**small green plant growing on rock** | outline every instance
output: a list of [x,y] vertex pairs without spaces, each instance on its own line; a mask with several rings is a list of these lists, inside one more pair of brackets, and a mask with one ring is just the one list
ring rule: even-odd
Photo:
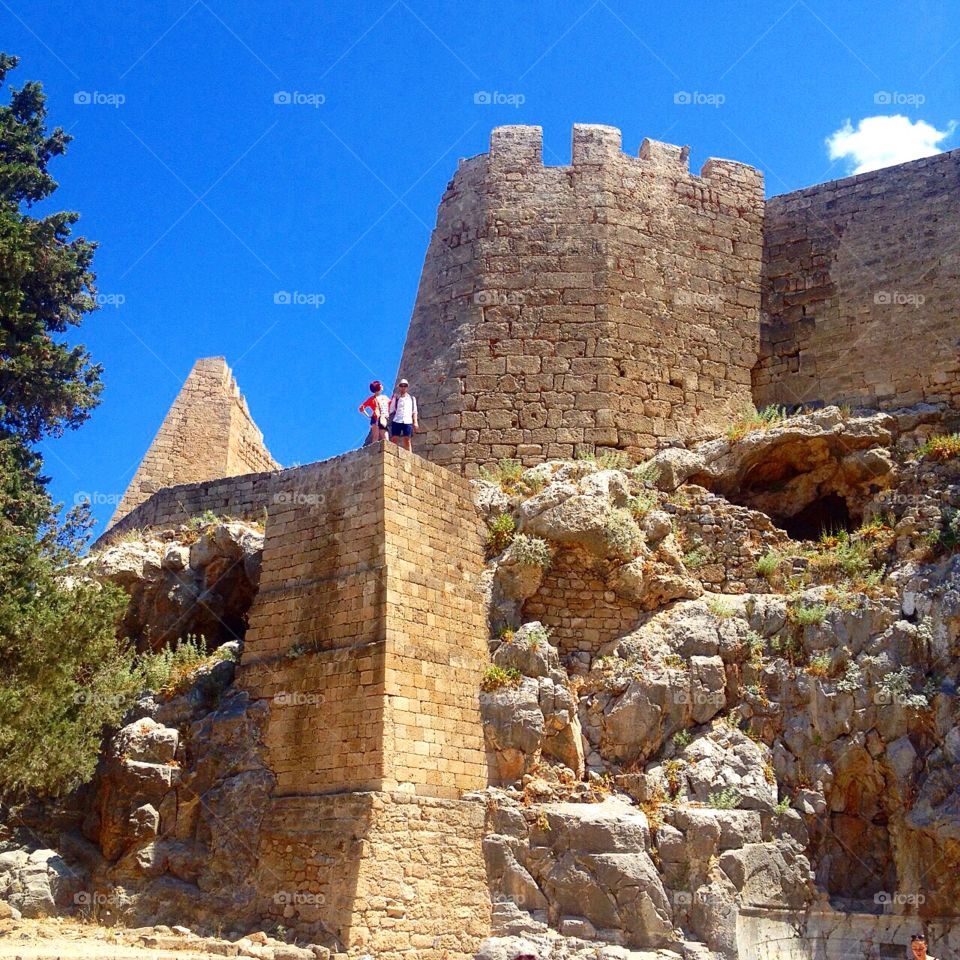
[[531,649],[536,650],[542,645],[549,643],[550,635],[550,630],[542,625],[538,625],[529,628],[526,632],[525,637]]
[[826,678],[830,676],[832,665],[832,658],[829,652],[813,655],[807,668],[808,672],[815,677]]
[[501,553],[510,543],[514,536],[516,525],[512,515],[505,513],[501,513],[490,522],[487,537],[487,549],[491,556]]
[[645,488],[651,488],[655,486],[659,478],[660,469],[654,464],[650,463],[635,466],[630,472],[631,479],[639,486]]
[[709,547],[702,543],[699,543],[686,552],[683,557],[683,562],[686,567],[691,570],[696,570],[708,564],[712,559],[712,553]]
[[639,519],[646,515],[650,510],[656,506],[657,500],[655,496],[649,493],[643,492],[629,498],[627,502],[627,508],[635,519]]
[[790,808],[790,797],[785,797],[777,803],[774,808],[775,812],[779,815],[785,814]]
[[771,405],[756,411],[748,408],[743,415],[727,428],[726,435],[731,442],[735,442],[751,432],[768,429],[783,421],[787,418],[786,408],[778,405]]
[[619,470],[627,470],[631,465],[630,457],[624,451],[614,450],[605,450],[596,458],[598,466],[602,469]]
[[480,472],[481,479],[500,486],[504,492],[512,492],[520,479],[524,469],[520,461],[509,459],[501,459],[495,468],[481,467]]
[[720,597],[711,597],[707,602],[707,608],[713,615],[719,619],[730,619],[735,615],[736,609],[734,605],[728,601]]
[[623,508],[614,508],[608,515],[603,528],[604,538],[611,553],[620,560],[631,560],[640,554],[644,545],[644,539],[643,534],[630,511]]
[[757,631],[750,629],[747,634],[744,643],[750,660],[756,663],[762,661],[766,646],[766,641]]
[[827,604],[821,602],[810,604],[801,602],[790,606],[787,612],[787,616],[790,622],[801,626],[818,625],[822,624],[826,618],[829,611]]
[[504,688],[518,688],[522,681],[522,675],[518,669],[512,667],[504,669],[492,663],[485,670],[480,683],[480,689],[484,692],[492,692]]
[[929,705],[929,699],[926,692],[913,692],[912,685],[914,670],[910,667],[903,667],[898,670],[890,672],[877,681],[878,694],[876,702],[889,704],[895,702],[903,706],[915,709],[926,709]]
[[664,773],[669,793],[671,799],[675,799],[679,793],[682,785],[681,776],[685,766],[685,762],[678,758],[673,758],[666,761],[664,765]]
[[208,659],[203,638],[188,634],[178,642],[176,646],[166,646],[155,652],[145,653],[138,658],[137,667],[142,684],[146,689],[167,693],[176,691],[181,687],[191,672]]
[[673,735],[672,742],[676,750],[681,751],[687,747],[692,740],[692,736],[689,730],[682,730],[677,732]]
[[730,788],[724,788],[722,790],[710,793],[707,800],[707,806],[719,809],[735,809],[738,805],[740,801],[740,794]]
[[756,567],[758,575],[770,582],[777,572],[784,558],[778,551],[770,549],[757,561]]
[[846,665],[843,676],[836,682],[837,690],[841,692],[855,692],[861,688],[863,683],[863,675],[859,666],[855,661],[851,660]]
[[960,432],[947,435],[938,435],[930,438],[916,450],[917,458],[938,462],[942,462],[960,457]]
[[544,569],[548,568],[552,561],[552,551],[548,543],[542,538],[521,533],[514,536],[512,542],[512,554],[517,563],[523,566],[532,566]]
[[189,519],[189,526],[195,530],[201,530],[219,523],[220,519],[212,510],[207,510],[202,513]]
[[514,638],[515,632],[514,628],[508,624],[501,624],[496,633],[497,638],[506,643],[512,642]]

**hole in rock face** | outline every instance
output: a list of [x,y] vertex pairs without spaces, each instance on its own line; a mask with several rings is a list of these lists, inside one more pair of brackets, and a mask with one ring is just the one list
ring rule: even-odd
[[837,494],[831,493],[814,500],[797,513],[789,517],[773,518],[775,523],[787,532],[793,540],[818,540],[823,533],[835,533],[841,530],[852,531],[857,527],[856,520],[851,514],[845,499]]

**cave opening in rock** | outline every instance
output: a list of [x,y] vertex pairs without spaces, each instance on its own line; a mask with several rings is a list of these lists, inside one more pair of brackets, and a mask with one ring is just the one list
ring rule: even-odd
[[851,531],[857,527],[856,519],[851,513],[845,499],[834,492],[820,497],[810,503],[797,513],[789,517],[774,518],[774,522],[788,533],[791,538],[797,540],[817,540],[824,534],[836,533],[842,530]]

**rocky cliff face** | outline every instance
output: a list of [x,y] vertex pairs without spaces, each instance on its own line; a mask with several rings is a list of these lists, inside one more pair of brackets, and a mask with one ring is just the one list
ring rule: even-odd
[[[480,952],[488,960],[511,960],[525,952],[540,957],[626,957],[629,951],[660,950],[689,957],[738,956],[738,920],[754,911],[889,912],[915,917],[919,925],[953,915],[960,898],[960,720],[956,705],[960,626],[960,461],[951,447],[922,444],[946,429],[933,409],[857,415],[831,408],[780,422],[750,424],[695,448],[666,450],[639,468],[615,461],[553,461],[523,471],[508,464],[474,485],[475,501],[491,529],[488,569],[491,666],[477,684],[494,783],[485,791],[487,880],[494,900],[495,935]],[[13,812],[0,857],[0,894],[26,913],[43,914],[95,905],[101,918],[249,929],[259,823],[272,780],[259,739],[267,708],[232,688],[232,661],[258,577],[261,542],[254,526],[223,522],[116,545],[88,562],[89,572],[125,585],[131,598],[125,626],[145,648],[187,633],[209,633],[229,646],[172,689],[143,696],[106,743],[98,777],[63,809],[29,808]],[[958,949],[957,931],[933,953]]]

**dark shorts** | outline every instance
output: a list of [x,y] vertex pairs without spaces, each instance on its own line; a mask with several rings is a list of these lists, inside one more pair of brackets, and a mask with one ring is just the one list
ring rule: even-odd
[[370,426],[379,428],[380,424],[379,421],[379,417],[375,415],[370,417]]
[[412,437],[413,433],[413,425],[391,422],[390,425],[390,433],[391,437]]

